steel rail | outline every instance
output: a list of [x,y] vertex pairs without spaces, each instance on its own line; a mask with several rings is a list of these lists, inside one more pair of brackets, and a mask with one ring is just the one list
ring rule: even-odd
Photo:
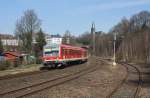
[[137,84],[136,89],[134,93],[132,98],[138,98],[138,95],[140,91],[141,87],[141,73],[139,69],[135,66],[131,64],[124,62],[120,62],[117,64],[119,64],[125,67],[126,69],[127,74],[125,76],[122,81],[118,86],[117,84],[117,88],[116,86],[113,90],[106,98],[112,98],[112,97],[123,85],[127,80],[127,79],[129,76],[129,70],[128,66],[131,66],[132,67],[137,71],[138,75],[138,86]]

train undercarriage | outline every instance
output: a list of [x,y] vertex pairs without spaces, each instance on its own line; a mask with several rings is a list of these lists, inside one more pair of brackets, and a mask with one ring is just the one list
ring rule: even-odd
[[47,69],[56,68],[64,68],[64,67],[78,64],[83,64],[81,63],[87,62],[87,59],[80,59],[76,60],[72,60],[60,61],[49,61],[43,62],[43,68],[49,68]]

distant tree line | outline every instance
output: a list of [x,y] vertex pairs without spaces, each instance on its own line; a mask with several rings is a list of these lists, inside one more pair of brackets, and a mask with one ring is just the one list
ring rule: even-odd
[[129,61],[143,62],[150,63],[150,12],[146,11],[143,11],[139,13],[132,16],[129,20],[125,19],[123,19],[120,23],[116,25],[113,29],[114,32],[118,32],[117,40],[120,44],[116,45],[118,46],[117,50],[116,50],[118,54],[117,55],[118,59],[123,59]]
[[[115,32],[117,34],[116,45],[116,50],[115,50],[117,55],[116,56],[118,60],[132,61],[139,62],[150,63],[150,12],[146,11],[142,11],[137,14],[133,15],[130,19],[125,18],[125,17],[117,24],[107,33],[95,33],[96,36],[95,41],[96,46],[95,55],[99,56],[108,57],[113,57],[113,36]],[[91,43],[93,39],[90,37],[93,36],[89,33],[85,33],[77,38],[77,41],[80,43],[91,46]]]

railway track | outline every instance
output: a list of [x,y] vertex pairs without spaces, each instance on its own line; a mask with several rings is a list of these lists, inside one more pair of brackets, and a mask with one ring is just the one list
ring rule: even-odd
[[[130,64],[126,62],[119,62],[117,63],[125,67],[127,72],[127,73],[124,78],[118,86],[114,88],[114,90],[107,96],[105,97],[108,98],[139,98],[138,95],[141,89],[141,83],[142,79],[140,70],[134,65]],[[130,66],[131,67],[133,68],[132,71],[134,69],[136,71],[138,80],[137,85],[133,88],[136,88],[132,91],[132,95],[131,93],[132,96],[127,96],[123,97],[125,96],[122,97],[121,95],[119,96],[113,96],[117,93],[119,93],[117,92],[121,89],[119,88],[123,88],[125,83],[127,82],[129,77],[130,77],[130,73],[131,74],[129,70],[131,70]],[[98,57],[102,62],[107,63],[111,61],[111,59],[104,59],[100,57]]]
[[[42,81],[38,83],[26,86],[27,87],[24,87],[10,91],[2,93],[0,93],[0,98],[20,98],[24,97],[28,98],[28,97],[33,95],[44,90],[46,90],[53,87],[60,85],[78,78],[82,76],[95,71],[98,70],[99,66],[98,66],[94,68],[93,67],[89,67],[74,73],[69,74],[64,76],[57,77],[54,79],[50,79],[42,82]],[[137,85],[136,90],[133,91],[133,97],[129,97],[132,98],[137,98],[138,94],[140,90],[140,83],[141,77],[139,69],[133,65],[132,65],[125,63],[119,63],[125,66],[123,67],[127,68],[126,69],[128,73],[127,74],[124,79],[111,93],[111,94],[108,95],[107,98],[117,98],[112,96],[115,96],[113,95],[117,93],[120,88],[122,88],[130,74],[129,74],[128,70],[129,72],[129,66],[135,69],[138,74],[139,81],[138,83],[138,87]],[[96,63],[99,64],[99,61],[104,63],[108,63],[108,61],[104,59],[98,58],[97,60],[96,58]]]
[[48,89],[61,84],[65,83],[78,78],[82,76],[95,71],[99,69],[98,68],[101,66],[95,66],[97,67],[92,68],[94,67],[89,67],[74,73],[69,74],[64,76],[58,77],[54,79],[50,79],[46,81],[41,82],[34,84],[24,87],[10,91],[2,93],[0,93],[0,97],[3,98],[12,98],[12,96],[16,98],[20,98],[30,96],[41,91]]
[[[120,62],[119,64],[124,66],[126,68],[127,74],[126,75],[120,84],[105,98],[138,98],[138,95],[140,91],[141,87],[141,73],[139,69],[134,65],[123,62]],[[133,68],[132,71],[134,69],[136,72],[138,76],[137,75],[138,81],[136,85],[132,91],[133,92],[127,92],[128,93],[130,93],[128,97],[128,95],[122,95],[125,94],[126,93],[126,92],[126,91],[122,91],[124,93],[120,94],[119,94],[121,91],[121,90],[125,90],[125,89],[129,90],[131,88],[128,88],[129,86],[127,83],[131,73],[130,73],[129,69],[130,71],[132,67]]]
[[123,64],[127,64],[127,65],[132,67],[135,68],[136,72],[137,70],[138,76],[138,85],[137,86],[133,97],[136,98],[138,98],[138,95],[141,89],[141,83],[142,79],[140,70],[135,66],[131,64],[125,63]]
[[[23,72],[14,74],[10,74],[2,76],[0,76],[0,81],[5,80],[14,79],[15,78],[26,77],[27,76],[40,74],[44,73],[49,72],[50,69],[46,70],[39,70],[27,72]],[[53,68],[52,70],[54,70]]]

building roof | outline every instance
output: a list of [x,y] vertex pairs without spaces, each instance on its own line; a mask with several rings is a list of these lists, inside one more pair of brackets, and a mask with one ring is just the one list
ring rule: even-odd
[[58,34],[56,35],[52,35],[50,36],[56,38],[54,37],[59,38],[60,38],[62,37]]
[[1,39],[16,39],[16,37],[10,34],[0,34]]
[[63,38],[58,34],[54,35],[47,35],[44,37],[49,38]]
[[21,53],[17,52],[4,52],[4,54],[8,54],[18,57],[22,56],[21,55]]

